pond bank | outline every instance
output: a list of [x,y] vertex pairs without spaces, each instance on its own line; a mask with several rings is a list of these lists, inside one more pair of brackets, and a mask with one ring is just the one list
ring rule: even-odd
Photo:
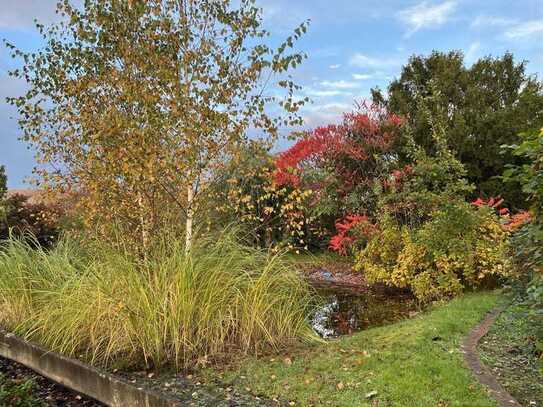
[[281,399],[300,405],[332,405],[339,406],[366,405],[431,406],[462,405],[495,406],[495,402],[489,397],[485,389],[479,385],[465,364],[460,349],[460,344],[467,334],[501,299],[499,292],[480,292],[467,294],[444,305],[436,306],[412,319],[406,320],[390,325],[366,330],[317,346],[310,346],[270,358],[254,358],[236,367],[231,367],[221,372],[224,381],[237,389],[250,389],[252,393],[263,397]]
[[315,332],[326,340],[349,334],[370,328],[389,324],[413,317],[422,311],[423,307],[408,290],[389,287],[383,284],[370,284],[365,279],[363,273],[354,271],[351,262],[342,257],[340,262],[334,257],[304,257],[299,256],[294,265],[302,275],[317,292],[320,298],[320,303],[311,317],[311,324]]

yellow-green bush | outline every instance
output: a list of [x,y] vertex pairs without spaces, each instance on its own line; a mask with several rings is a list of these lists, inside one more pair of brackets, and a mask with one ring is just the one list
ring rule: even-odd
[[357,269],[364,272],[369,282],[382,282],[388,285],[404,288],[410,288],[419,300],[426,301],[458,295],[465,287],[477,287],[493,276],[505,276],[509,269],[509,261],[507,255],[507,234],[502,228],[497,217],[487,208],[475,208],[464,202],[458,202],[441,208],[432,215],[430,220],[417,229],[401,226],[389,217],[383,221],[379,232],[359,254],[357,258]]

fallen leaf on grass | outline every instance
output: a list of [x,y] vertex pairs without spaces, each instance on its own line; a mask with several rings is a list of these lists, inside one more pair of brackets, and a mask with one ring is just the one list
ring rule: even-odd
[[366,399],[370,399],[376,396],[379,393],[376,391],[372,391],[368,393],[365,396]]

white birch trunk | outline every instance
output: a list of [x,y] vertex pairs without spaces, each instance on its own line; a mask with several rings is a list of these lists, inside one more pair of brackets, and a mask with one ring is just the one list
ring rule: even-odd
[[193,188],[190,183],[187,188],[187,205],[186,228],[186,233],[185,252],[187,255],[190,251],[192,246],[193,232],[193,208],[194,192]]

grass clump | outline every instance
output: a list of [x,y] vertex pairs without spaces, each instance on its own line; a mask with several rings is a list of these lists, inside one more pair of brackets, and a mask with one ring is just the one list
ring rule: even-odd
[[192,248],[190,255],[186,255],[182,243],[172,240],[160,245],[145,260],[98,242],[85,245],[64,237],[51,251],[35,249],[22,240],[9,239],[0,255],[0,325],[14,332],[60,353],[77,356],[102,366],[157,367],[168,364],[180,368],[187,368],[238,353],[255,354],[271,348],[277,349],[297,339],[311,337],[311,331],[306,318],[311,302],[310,288],[284,262],[280,256],[246,247],[237,242],[233,234],[226,234],[216,241],[202,241]]

